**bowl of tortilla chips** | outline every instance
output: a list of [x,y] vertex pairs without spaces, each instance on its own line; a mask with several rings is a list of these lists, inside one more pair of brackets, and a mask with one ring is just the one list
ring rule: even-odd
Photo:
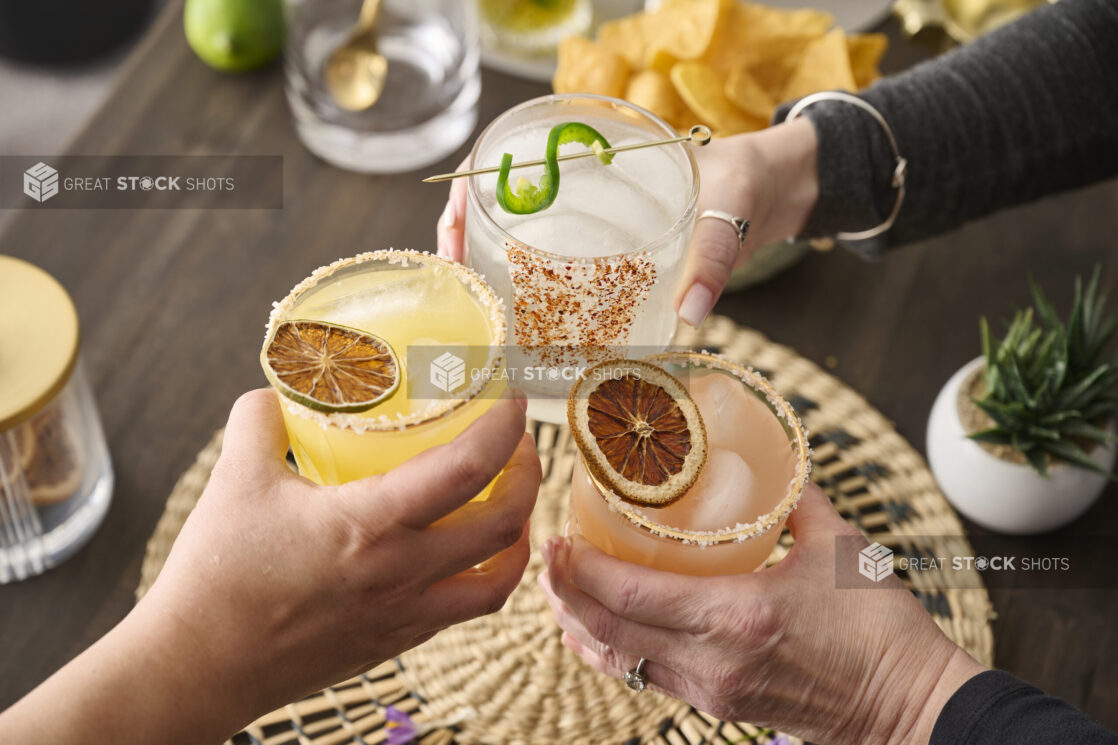
[[[594,39],[570,36],[559,44],[557,70],[552,82],[555,92],[595,93],[625,99],[657,114],[683,133],[696,123],[708,126],[717,137],[765,129],[779,104],[822,90],[860,91],[880,77],[879,63],[887,47],[887,38],[880,33],[848,34],[835,26],[834,17],[825,11],[810,9],[785,10],[740,0],[665,0],[654,10],[634,14],[600,25]],[[761,282],[799,261],[811,248],[806,242],[783,242],[758,248],[747,263],[736,268],[727,289],[733,290]]]
[[625,99],[654,112],[682,131],[695,124],[707,124],[718,137],[767,127],[777,104],[821,90],[862,90],[880,76],[879,64],[888,44],[883,33],[849,34],[834,26],[833,15],[816,9],[786,10],[738,0],[666,0],[654,11],[634,14],[600,25],[595,38],[569,37],[560,42],[558,67],[552,82],[555,92],[597,93]]

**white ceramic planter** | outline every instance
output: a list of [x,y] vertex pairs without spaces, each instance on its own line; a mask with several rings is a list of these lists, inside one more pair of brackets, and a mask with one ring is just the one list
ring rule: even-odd
[[[995,531],[1012,534],[1034,534],[1056,529],[1076,519],[1094,503],[1109,482],[1103,475],[1062,464],[1050,469],[1048,478],[1042,477],[1026,465],[1011,463],[994,456],[968,437],[958,415],[957,402],[960,388],[972,372],[985,362],[980,356],[964,366],[952,376],[940,392],[931,411],[927,433],[927,450],[930,467],[942,491],[956,509],[974,522]],[[1093,451],[1092,458],[1104,468],[1112,468],[1118,448],[1117,444],[1106,448],[1099,447]]]

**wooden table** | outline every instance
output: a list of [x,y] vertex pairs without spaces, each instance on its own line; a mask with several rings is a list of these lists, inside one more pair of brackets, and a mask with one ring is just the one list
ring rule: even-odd
[[[265,384],[257,356],[268,308],[311,269],[338,257],[389,246],[434,250],[434,226],[444,204],[446,186],[422,185],[414,175],[375,177],[350,174],[325,165],[302,148],[293,131],[278,68],[244,76],[225,76],[206,69],[184,44],[179,3],[170,5],[121,71],[116,89],[70,148],[78,154],[281,154],[285,162],[283,210],[22,211],[0,239],[0,252],[30,259],[58,277],[72,293],[83,321],[85,361],[94,383],[116,469],[117,484],[112,507],[99,533],[79,555],[44,576],[0,589],[0,709],[15,701],[114,625],[131,608],[144,548],[173,483],[220,424],[238,393]],[[764,286],[724,298],[716,309],[821,363],[830,360],[836,375],[867,396],[916,447],[923,448],[926,417],[939,387],[961,364],[978,354],[977,318],[1002,319],[1014,305],[1027,303],[1026,272],[1037,275],[1066,308],[1073,277],[1103,260],[1105,285],[1118,286],[1118,185],[1111,182],[1009,211],[934,240],[900,250],[879,263],[866,263],[840,250],[814,256]],[[994,591],[997,664],[1118,728],[1118,590]],[[486,123],[512,104],[546,92],[545,86],[486,72],[479,120]],[[1111,488],[1088,514],[1066,532],[1118,534],[1118,490]],[[885,67],[896,71],[927,54],[885,25],[894,40]],[[465,148],[427,172],[451,170],[464,155]]]

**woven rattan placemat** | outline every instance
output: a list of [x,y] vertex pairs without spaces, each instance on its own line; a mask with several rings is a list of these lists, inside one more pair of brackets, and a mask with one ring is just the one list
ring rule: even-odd
[[[696,745],[710,743],[769,742],[772,734],[747,724],[721,722],[679,702],[649,692],[636,696],[619,681],[597,674],[559,643],[560,633],[534,580],[543,563],[535,551],[524,580],[501,612],[445,630],[425,644],[366,673],[261,718],[236,737],[233,742],[312,745],[355,743],[373,745],[386,741],[384,707],[390,705],[410,714],[423,731],[417,739],[423,745],[494,745],[609,744]],[[797,409],[808,428],[814,452],[814,475],[847,520],[881,542],[939,556],[938,536],[963,536],[962,526],[937,487],[922,458],[865,399],[809,361],[726,318],[712,317],[700,330],[682,329],[677,344],[716,351],[761,370]],[[985,590],[915,586],[909,585],[944,631],[985,665],[993,662],[992,607]],[[568,428],[531,421],[544,469],[544,480],[532,522],[532,545],[561,530],[566,520],[567,494],[575,454]],[[204,487],[220,450],[220,430],[176,485],[147,548],[137,598],[151,585],[184,521]],[[792,542],[786,532],[772,558],[781,558]]]

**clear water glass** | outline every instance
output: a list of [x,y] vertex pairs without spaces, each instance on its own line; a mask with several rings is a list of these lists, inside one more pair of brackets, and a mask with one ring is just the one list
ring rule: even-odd
[[480,85],[476,5],[464,0],[384,0],[376,26],[378,52],[389,61],[384,89],[378,101],[366,111],[350,112],[337,106],[324,82],[324,66],[331,53],[347,40],[358,18],[362,0],[285,0],[287,31],[284,58],[286,92],[298,133],[305,146],[318,156],[339,167],[360,172],[390,173],[414,170],[439,161],[461,146],[475,129]]

